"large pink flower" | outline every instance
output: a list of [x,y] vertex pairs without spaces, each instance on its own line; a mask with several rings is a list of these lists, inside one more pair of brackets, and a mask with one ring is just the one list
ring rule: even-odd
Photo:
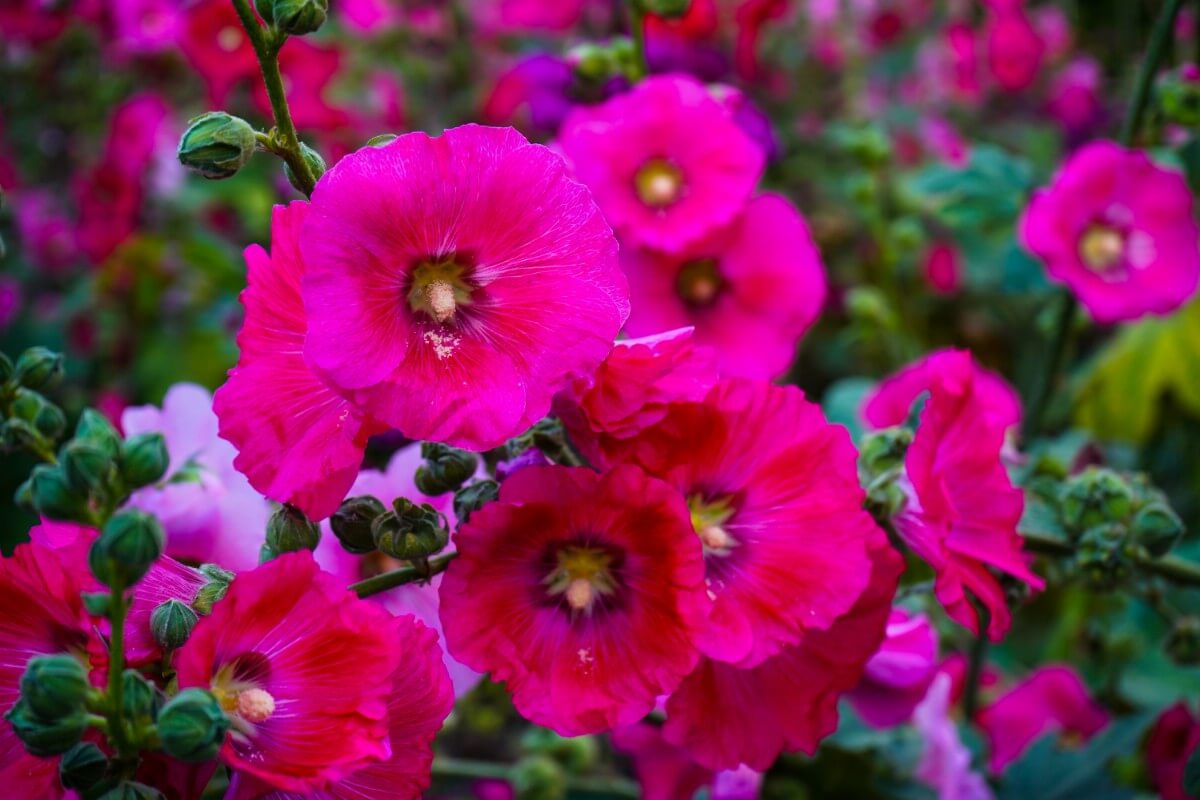
[[560,134],[560,144],[579,177],[591,188],[611,225],[631,243],[675,253],[733,219],[748,200],[762,172],[765,154],[738,126],[725,106],[695,79],[677,75],[649,77],[627,93],[594,107],[580,107],[567,118]]
[[897,531],[907,544],[935,570],[935,593],[950,617],[979,634],[979,616],[967,592],[972,594],[991,612],[987,633],[992,640],[1002,639],[1012,620],[1001,585],[988,568],[1001,570],[1040,590],[1044,582],[1030,571],[1017,526],[1025,506],[1022,490],[1013,486],[999,457],[1005,434],[1004,420],[996,415],[977,379],[978,369],[965,351],[947,351],[930,357],[927,366],[929,396],[905,460],[906,478],[910,488],[907,508],[895,519]]
[[297,246],[297,235],[309,207],[300,202],[274,209],[271,255],[258,246],[247,247],[248,284],[241,297],[247,315],[237,339],[242,355],[226,382],[215,394],[213,403],[221,437],[233,443],[239,452],[234,464],[257,490],[273,500],[294,503],[315,519],[326,517],[336,509],[357,476],[368,436],[383,429],[330,387],[309,366],[302,353],[308,324],[300,290],[305,267]]
[[697,762],[712,769],[729,768],[743,764],[760,771],[768,769],[781,752],[800,750],[812,754],[822,738],[837,728],[839,697],[857,683],[865,665],[882,640],[903,562],[877,528],[869,540],[870,579],[853,608],[825,630],[807,631],[799,643],[747,670],[706,658],[667,701],[666,739],[685,748]]
[[466,125],[434,139],[422,133],[407,134],[382,147],[367,147],[344,158],[320,179],[300,237],[306,268],[303,294],[310,324],[304,353],[333,383],[354,394],[371,412],[412,437],[479,449],[494,447],[547,414],[553,393],[569,378],[590,373],[607,354],[628,313],[627,285],[616,263],[616,241],[586,189],[566,176],[562,159],[543,146],[530,144],[515,130]]
[[[211,688],[234,718],[234,727],[222,750],[222,759],[234,769],[282,790],[304,793],[346,779],[377,762],[396,757],[404,760],[401,772],[411,778],[410,788],[423,785],[429,757],[427,746],[448,711],[449,681],[439,659],[433,634],[410,618],[395,618],[377,604],[362,601],[317,567],[309,553],[292,553],[238,576],[210,616],[202,619],[176,659],[180,686]],[[396,681],[424,675],[425,689],[436,702],[415,707],[410,703],[420,692],[400,701],[410,714],[401,720],[390,713]],[[389,742],[390,731],[398,727],[424,733],[419,742],[411,736]]]
[[620,466],[601,475],[582,468],[530,467],[511,475],[502,485],[500,498],[474,514],[455,536],[459,554],[441,585],[441,617],[452,655],[507,685],[517,708],[527,719],[569,736],[634,724],[653,709],[657,697],[673,690],[698,661],[695,639],[708,610],[700,545],[691,529],[684,500],[667,485],[630,466]]
[[848,698],[856,711],[869,726],[886,728],[906,722],[925,695],[937,671],[937,633],[924,614],[911,614],[897,607],[889,618],[884,642],[867,664],[862,679]]
[[695,326],[697,342],[715,349],[725,374],[764,379],[777,378],[792,364],[797,341],[818,317],[826,296],[826,277],[818,250],[799,211],[783,196],[767,194],[752,199],[732,225],[671,256],[628,247],[622,250],[622,264],[629,276],[633,306],[627,329],[636,336],[688,325]]
[[863,494],[857,478],[856,453],[845,428],[827,423],[818,407],[805,400],[799,389],[733,379],[718,383],[703,403],[676,404],[663,422],[628,444],[624,456],[674,486],[688,500],[693,530],[703,544],[707,586],[714,603],[711,617],[699,645],[708,658],[751,667],[799,640],[806,631],[827,628],[852,607],[865,588],[871,568],[867,544],[881,531],[862,506]]
[[1020,221],[1020,235],[1025,246],[1045,262],[1050,277],[1067,285],[1099,323],[1112,323],[1175,310],[1192,296],[1200,279],[1200,230],[1195,219],[1192,195],[1182,174],[1156,165],[1144,152],[1126,149],[1109,142],[1097,142],[1080,149],[1059,172],[1051,186],[1036,193]]

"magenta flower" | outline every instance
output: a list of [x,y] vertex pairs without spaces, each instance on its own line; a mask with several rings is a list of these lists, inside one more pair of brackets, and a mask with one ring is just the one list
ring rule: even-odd
[[990,405],[969,352],[946,351],[932,355],[926,365],[929,395],[905,461],[908,504],[895,521],[897,531],[912,550],[929,563],[935,573],[935,593],[951,618],[978,634],[980,630],[979,616],[966,593],[971,592],[991,613],[986,635],[996,642],[1006,634],[1012,618],[1001,586],[989,567],[1009,574],[1038,590],[1044,582],[1030,571],[1017,526],[1024,508],[1023,492],[1012,484],[1000,459],[1006,425]]
[[826,294],[826,277],[819,252],[800,213],[783,196],[767,194],[752,199],[732,225],[671,256],[628,247],[622,250],[622,264],[629,277],[634,306],[627,326],[630,334],[640,336],[685,326],[695,326],[695,341],[716,351],[723,374],[762,379],[777,378],[787,370],[794,358],[797,341],[819,316]]
[[1017,7],[1012,9],[994,10],[987,22],[984,34],[986,43],[986,58],[993,80],[1003,91],[1018,92],[1029,88],[1037,78],[1045,53],[1045,44],[1023,8]]
[[620,466],[600,475],[584,468],[530,467],[515,473],[503,483],[499,500],[474,513],[456,535],[459,556],[444,576],[440,594],[442,620],[450,650],[457,659],[507,685],[517,709],[524,717],[569,737],[637,723],[654,708],[657,697],[673,690],[698,661],[695,641],[707,614],[701,547],[691,527],[685,502],[672,488],[631,466]]
[[1146,314],[1168,314],[1192,297],[1200,280],[1200,230],[1194,218],[1193,197],[1182,174],[1158,166],[1143,152],[1125,149],[1111,142],[1097,142],[1080,149],[1059,172],[1051,186],[1036,193],[1021,219],[1020,233],[1024,246],[1045,262],[1050,277],[1067,285],[1098,322],[1111,323],[1134,319]]
[[927,694],[912,714],[914,726],[924,739],[922,754],[914,775],[938,794],[939,800],[990,800],[993,796],[983,776],[971,769],[971,752],[962,741],[955,723],[950,714],[952,704],[951,676],[940,672],[934,679]]
[[306,267],[297,248],[299,227],[309,209],[303,202],[274,209],[271,255],[258,246],[247,247],[248,285],[240,297],[247,313],[237,340],[241,351],[239,362],[212,400],[221,436],[239,450],[234,464],[255,488],[274,501],[294,503],[315,519],[327,517],[336,509],[357,476],[368,436],[385,428],[366,417],[312,370],[302,354],[308,324],[300,290]]
[[660,728],[646,722],[612,731],[612,742],[615,749],[628,755],[640,785],[642,800],[677,800],[694,797],[700,789],[707,788],[707,796],[713,800],[758,800],[762,776],[749,768],[716,772],[693,761],[686,751],[666,741]]
[[991,750],[990,769],[999,773],[1009,764],[1016,760],[1043,734],[1053,731],[1079,739],[1086,740],[1109,724],[1109,715],[1092,697],[1079,675],[1071,667],[1064,665],[1047,665],[1034,670],[1021,682],[979,712],[977,719],[989,742]]
[[223,106],[230,92],[239,83],[258,74],[258,65],[254,50],[232,3],[222,0],[200,0],[188,7],[180,38],[180,48],[193,67],[207,83],[210,103],[217,107]]
[[1167,709],[1161,714],[1152,729],[1146,743],[1146,762],[1151,781],[1163,800],[1192,800],[1192,796],[1184,789],[1184,778],[1190,758],[1200,747],[1200,718],[1194,717],[1188,702],[1181,701]]
[[116,0],[112,5],[113,43],[120,53],[137,55],[158,53],[175,45],[182,26],[183,6],[169,0]]
[[628,313],[627,286],[616,262],[616,241],[585,188],[566,177],[562,159],[543,146],[531,145],[515,130],[468,125],[450,130],[436,139],[420,133],[404,135],[384,147],[367,147],[342,159],[319,181],[299,240],[305,263],[304,294],[309,326],[303,354],[334,384],[409,437],[480,449],[496,446],[547,414],[553,394],[570,378],[588,374],[604,359]]
[[893,610],[887,624],[886,637],[880,648],[867,663],[862,679],[848,697],[855,710],[867,725],[878,728],[888,728],[906,722],[924,697],[937,671],[937,633],[923,614],[911,614],[899,608]]
[[[591,189],[610,223],[630,243],[676,254],[734,219],[748,200],[763,170],[764,153],[736,123],[728,109],[695,79],[679,75],[649,77],[631,90],[598,106],[578,108],[565,120],[559,142],[579,178]],[[683,322],[657,328],[679,327]]]

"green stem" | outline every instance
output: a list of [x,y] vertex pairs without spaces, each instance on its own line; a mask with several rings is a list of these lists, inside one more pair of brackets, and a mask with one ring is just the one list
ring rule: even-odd
[[987,629],[990,623],[990,612],[980,604],[976,604],[976,610],[979,617],[979,633],[975,638],[970,649],[967,672],[965,677],[964,694],[964,714],[968,721],[974,720],[979,707],[979,690],[988,648]]
[[108,705],[109,735],[118,754],[123,757],[136,755],[127,734],[124,718],[123,694],[124,654],[124,628],[127,609],[127,602],[123,585],[118,583],[110,587],[111,593],[109,616],[111,627],[109,642],[108,686]]
[[400,586],[419,581],[427,580],[433,576],[445,571],[451,561],[458,555],[455,551],[429,560],[427,570],[414,567],[406,567],[377,575],[359,582],[351,584],[349,588],[357,593],[360,598],[365,598]]
[[247,0],[231,0],[256,53],[272,110],[278,137],[271,137],[275,145],[272,149],[287,163],[305,195],[310,197],[315,184],[315,179],[307,161],[304,157],[299,139],[288,105],[278,61],[278,54],[287,36],[264,29],[258,22]]
[[1059,305],[1051,347],[1051,354],[1046,363],[1046,368],[1039,383],[1024,429],[1026,439],[1032,439],[1043,432],[1045,424],[1045,417],[1057,377],[1062,368],[1070,344],[1072,325],[1077,307],[1076,301],[1070,290],[1062,290],[1059,299]]
[[[435,778],[458,779],[477,779],[511,781],[513,773],[513,766],[509,764],[442,757],[438,756],[433,762],[432,773]],[[620,777],[567,776],[565,784],[568,793],[584,793],[606,798],[637,798],[641,796],[640,788],[636,782]]]
[[[1200,564],[1175,556],[1167,556],[1156,558],[1144,553],[1133,555],[1133,560],[1142,570],[1159,576],[1183,586],[1200,587]],[[1021,531],[1026,547],[1033,552],[1055,556],[1070,556],[1076,551],[1070,542],[1055,536],[1035,532]]]
[[642,0],[627,0],[630,22],[630,33],[634,49],[635,61],[638,72],[635,78],[640,79],[648,74],[648,65],[646,60],[645,39],[645,18],[646,12]]
[[1142,62],[1134,93],[1131,99],[1121,132],[1121,143],[1128,147],[1133,145],[1144,117],[1154,79],[1160,64],[1172,40],[1176,20],[1185,0],[1168,0],[1154,25],[1146,56]]

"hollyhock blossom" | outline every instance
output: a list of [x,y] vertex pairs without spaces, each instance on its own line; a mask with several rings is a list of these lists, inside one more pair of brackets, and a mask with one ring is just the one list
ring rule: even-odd
[[1111,323],[1134,319],[1146,314],[1166,314],[1178,308],[1193,294],[1200,279],[1200,230],[1194,218],[1193,199],[1182,174],[1158,166],[1144,153],[1107,142],[1095,142],[1075,153],[1047,188],[1037,192],[1021,217],[1020,235],[1025,247],[1045,262],[1050,277],[1067,285],[1098,322]]
[[1192,796],[1185,791],[1183,781],[1188,761],[1200,746],[1200,718],[1194,717],[1187,703],[1179,702],[1162,713],[1152,729],[1146,744],[1146,761],[1151,780],[1163,800],[1189,800]]
[[649,70],[653,73],[684,72],[706,81],[717,81],[727,77],[730,70],[730,60],[721,48],[719,40],[720,18],[716,0],[692,0],[683,16],[668,18],[649,13],[645,16],[645,56]]
[[[906,421],[917,398],[932,388],[949,364],[959,358],[951,348],[936,351],[904,367],[881,381],[864,399],[862,414],[865,421],[873,428],[882,428],[900,425]],[[974,376],[972,387],[976,398],[990,417],[1005,428],[1018,424],[1022,414],[1021,400],[1015,389],[999,374],[981,367],[971,359],[970,364]]]
[[999,457],[1005,438],[1005,422],[995,412],[969,353],[951,350],[933,355],[926,364],[929,398],[922,411],[914,439],[906,454],[904,483],[909,504],[894,520],[897,532],[910,548],[930,564],[935,573],[935,593],[951,618],[978,634],[980,618],[967,593],[974,595],[991,612],[986,634],[994,641],[1003,638],[1012,619],[1000,584],[989,568],[1007,573],[1039,590],[1044,582],[1030,571],[1017,526],[1025,506],[1022,490],[1013,486]]
[[923,275],[930,286],[937,294],[948,295],[957,292],[961,285],[963,269],[959,252],[955,245],[945,242],[936,242],[927,250],[923,263]]
[[707,615],[701,547],[692,530],[685,503],[672,488],[625,464],[600,475],[584,468],[532,467],[516,472],[502,484],[499,500],[477,510],[455,536],[459,556],[444,576],[440,590],[441,617],[452,656],[506,684],[519,713],[568,737],[636,723],[654,708],[657,697],[673,690],[698,661],[695,639]]
[[588,185],[612,226],[631,243],[676,254],[734,218],[746,203],[762,172],[765,158],[761,148],[738,126],[727,109],[699,81],[683,75],[664,75],[644,79],[630,91],[597,106],[577,108],[565,121],[560,136],[561,148],[574,167],[576,175]]
[[937,634],[925,616],[894,609],[888,621],[885,641],[867,663],[862,679],[848,697],[855,710],[868,726],[886,728],[906,722],[911,716],[915,707],[924,699],[937,671]]
[[[394,757],[400,760],[397,778],[407,779],[410,791],[428,781],[429,743],[449,709],[450,685],[437,654],[434,635],[409,618],[395,618],[377,604],[360,600],[317,566],[310,553],[289,553],[236,577],[226,595],[196,627],[185,646],[177,652],[176,664],[180,687],[201,687],[213,691],[234,722],[220,758],[234,770],[284,791],[308,793]],[[397,680],[403,680],[413,702],[423,688],[438,699],[429,705],[408,705],[404,720],[389,712]],[[410,731],[406,737],[391,736],[398,727]]]
[[1082,56],[1071,61],[1055,75],[1048,90],[1046,109],[1062,126],[1068,134],[1079,135],[1087,131],[1103,114],[1103,102],[1101,94],[1102,70],[1099,62],[1090,57]]
[[134,491],[129,504],[157,516],[167,535],[167,554],[195,563],[212,562],[234,571],[256,566],[271,509],[268,503],[234,467],[236,452],[230,443],[218,437],[218,418],[214,412],[212,395],[201,386],[184,383],[171,387],[165,395],[161,409],[154,406],[129,407],[121,414],[121,426],[126,436],[158,432],[164,436],[170,460],[162,482]]
[[171,0],[115,0],[110,8],[113,26],[113,44],[119,53],[141,55],[162,52],[175,44],[182,29],[183,15],[183,6]]
[[511,125],[534,133],[553,134],[574,105],[570,94],[574,79],[572,67],[566,60],[546,53],[537,53],[520,60],[497,76],[482,105],[481,114],[488,123],[500,125]]
[[1038,738],[1050,730],[1086,740],[1109,724],[1109,715],[1091,696],[1081,678],[1071,667],[1063,665],[1048,665],[1036,669],[1020,683],[978,712],[977,721],[989,741],[991,754],[989,763],[992,770],[998,772],[1017,759]]
[[663,737],[661,729],[645,722],[632,726],[616,730],[611,734],[614,748],[629,755],[633,763],[634,772],[641,786],[641,797],[645,800],[678,800],[692,797],[701,789],[707,789],[707,796],[713,800],[758,800],[761,774],[745,768],[717,772],[694,763],[685,751],[667,742]]
[[785,197],[768,193],[752,199],[732,225],[672,256],[632,247],[621,248],[621,262],[629,278],[634,306],[626,329],[631,335],[642,336],[674,328],[694,325],[696,342],[714,349],[724,374],[768,380],[783,375],[794,359],[796,342],[819,316],[828,287],[820,255],[802,216]]
[[984,32],[987,64],[994,82],[1003,90],[1009,92],[1018,92],[1028,88],[1036,79],[1045,54],[1045,46],[1038,32],[1022,8],[994,12],[987,21]]
[[808,630],[797,645],[791,646],[753,668],[745,669],[706,658],[667,701],[666,740],[686,749],[697,762],[712,769],[727,769],[743,764],[760,771],[768,769],[781,752],[801,750],[812,755],[821,739],[837,728],[839,697],[858,682],[865,664],[881,644],[903,562],[877,528],[868,541],[869,580],[853,607],[825,630]]
[[532,145],[513,129],[465,125],[434,139],[422,133],[405,134],[383,147],[367,147],[342,159],[319,180],[299,240],[305,264],[304,297],[309,326],[303,355],[332,382],[410,438],[441,441],[474,449],[490,449],[547,414],[552,396],[567,379],[591,372],[607,354],[628,313],[627,287],[616,261],[616,241],[586,189],[566,176],[562,159],[544,146]]
[[399,24],[403,17],[401,3],[396,0],[341,0],[337,7],[338,18],[345,25],[358,33],[367,34],[375,34]]
[[227,0],[200,0],[187,8],[179,43],[180,48],[193,67],[207,83],[210,105],[221,108],[225,103],[231,90],[242,81],[257,76],[259,68],[254,50],[232,3]]
[[739,0],[734,15],[736,28],[734,60],[735,68],[739,76],[746,80],[761,79],[764,71],[758,56],[758,46],[764,29],[770,23],[784,17],[791,5],[791,0]]
[[16,192],[10,195],[13,206],[15,220],[22,246],[22,252],[35,266],[48,272],[58,272],[70,266],[79,255],[73,223],[67,216],[59,200],[47,191],[33,190]]
[[247,312],[238,339],[240,358],[225,384],[216,391],[212,404],[219,421],[219,434],[239,450],[234,465],[259,492],[276,501],[293,503],[317,520],[328,516],[336,509],[357,476],[368,436],[383,430],[322,380],[310,367],[302,353],[308,322],[300,290],[306,267],[298,248],[298,232],[309,206],[300,202],[274,209],[271,254],[257,246],[247,247],[248,283],[240,298]]
[[583,12],[586,0],[557,0],[553,3],[542,0],[471,0],[470,5],[474,22],[485,30],[495,32],[566,31],[578,22]]
[[951,704],[951,679],[943,672],[934,679],[926,696],[913,713],[914,726],[924,739],[922,754],[916,768],[915,777],[937,792],[940,800],[990,800],[993,795],[983,776],[971,769],[971,753],[962,741],[957,728],[950,714]]

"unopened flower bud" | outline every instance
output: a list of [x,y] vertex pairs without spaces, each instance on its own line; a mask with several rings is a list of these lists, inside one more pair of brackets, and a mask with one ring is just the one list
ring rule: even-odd
[[202,564],[199,571],[206,577],[207,582],[197,593],[192,602],[192,607],[198,614],[205,615],[211,613],[213,605],[224,597],[235,574],[213,564]]
[[374,136],[367,140],[364,146],[375,147],[383,147],[398,138],[398,134],[389,133],[385,133]]
[[[314,180],[319,180],[326,170],[326,163],[319,153],[305,144],[301,142],[301,154],[308,166]],[[305,188],[300,184],[290,165],[285,163],[284,171],[289,182],[297,191],[304,192]]]
[[454,496],[453,505],[455,514],[460,524],[466,523],[472,513],[498,498],[499,494],[499,483],[493,480],[487,479],[473,482],[457,491]]
[[156,643],[165,651],[177,650],[187,641],[198,620],[197,613],[189,606],[176,598],[171,598],[156,606],[151,614],[150,627]]
[[172,757],[192,763],[210,760],[216,756],[222,745],[229,727],[229,721],[216,698],[209,692],[195,687],[181,691],[164,706],[158,715],[157,728],[163,750]]
[[124,715],[126,719],[138,721],[149,721],[154,718],[158,703],[158,694],[156,688],[136,670],[129,669],[123,673],[123,682],[122,699]]
[[[305,35],[316,31],[324,24],[328,11],[328,0],[270,0],[269,20],[281,31],[294,35]],[[266,14],[263,19],[269,19]]]
[[1084,577],[1094,590],[1106,590],[1114,588],[1132,574],[1132,567],[1128,558],[1127,545],[1128,535],[1124,526],[1116,523],[1110,523],[1089,528],[1079,539],[1075,556],[1076,562]]
[[691,0],[644,0],[646,10],[655,15],[667,18],[675,18],[683,16],[688,12],[691,4]]
[[43,464],[34,468],[30,480],[33,503],[39,515],[55,520],[81,521],[87,509],[86,499],[79,496],[71,487],[60,469]]
[[164,800],[164,794],[152,787],[138,782],[124,782],[102,794],[97,800]]
[[579,774],[589,771],[599,759],[599,746],[595,736],[564,737],[546,728],[532,727],[521,738],[521,748],[525,753],[548,755],[565,768],[568,772]]
[[330,518],[330,526],[346,551],[356,554],[365,554],[375,551],[375,545],[372,533],[372,522],[387,511],[383,503],[373,496],[361,496],[345,499],[339,508]]
[[31,422],[13,416],[0,424],[0,449],[11,452],[15,452],[25,449],[36,449],[44,444],[42,436]]
[[89,565],[98,580],[108,586],[130,587],[137,583],[162,554],[165,546],[165,535],[161,525],[155,517],[137,510],[126,510],[112,517],[105,525],[100,535],[93,543],[89,552]]
[[1163,503],[1153,503],[1144,507],[1135,515],[1132,525],[1133,533],[1138,543],[1151,555],[1157,558],[1166,555],[1181,537],[1184,531],[1184,524],[1171,508]]
[[63,359],[62,355],[43,347],[31,347],[23,352],[15,362],[14,377],[24,387],[35,390],[51,388],[59,382],[64,374]]
[[80,741],[88,726],[88,716],[85,710],[80,709],[70,714],[51,720],[45,720],[35,713],[22,698],[5,714],[5,718],[12,726],[13,730],[28,752],[37,757],[46,758],[64,753]]
[[551,758],[545,755],[534,755],[522,759],[514,766],[511,780],[516,800],[561,800],[566,797],[566,777],[562,768]]
[[1200,127],[1200,72],[1194,64],[1188,64],[1164,77],[1158,84],[1157,91],[1163,113],[1168,121],[1189,127]]
[[585,80],[597,82],[607,79],[613,71],[613,60],[609,52],[603,47],[594,43],[585,43],[572,48],[566,56],[568,62],[573,66],[576,73]]
[[904,427],[895,427],[869,433],[863,439],[859,456],[860,472],[865,476],[877,476],[902,467],[907,450],[913,439],[913,431]]
[[0,383],[6,383],[12,379],[15,370],[15,366],[10,358],[4,353],[0,351]]
[[321,534],[319,526],[311,520],[299,508],[285,503],[274,512],[268,522],[266,540],[267,546],[277,554],[305,550],[313,551],[319,543]]
[[29,423],[44,437],[55,440],[65,431],[66,420],[62,410],[48,401],[38,392],[21,387],[17,391],[11,405],[12,415]]
[[82,793],[96,785],[105,777],[108,767],[108,759],[96,744],[89,742],[81,742],[70,748],[62,757],[59,764],[59,775],[61,783],[67,789]]
[[257,143],[255,131],[245,120],[222,111],[216,111],[203,114],[191,120],[178,145],[177,156],[182,165],[208,179],[222,179],[232,177],[247,163],[254,153]]
[[84,410],[80,417],[75,430],[75,438],[84,440],[99,447],[112,458],[118,458],[121,443],[121,439],[116,429],[104,415],[94,409],[89,408]]
[[1072,532],[1078,534],[1094,526],[1109,522],[1124,521],[1132,511],[1133,493],[1128,483],[1119,475],[1111,470],[1091,467],[1070,479],[1065,486],[1060,497],[1060,507],[1063,524]]
[[438,443],[426,442],[421,445],[421,453],[425,461],[416,471],[414,481],[417,489],[427,496],[435,496],[456,490],[475,473],[478,467],[478,457],[470,452]]
[[20,681],[20,694],[32,713],[46,720],[52,720],[69,715],[83,708],[91,689],[86,669],[75,657],[65,654],[34,656],[27,664]]
[[393,502],[393,509],[377,518],[373,524],[372,533],[376,548],[383,554],[402,560],[417,560],[427,558],[442,549],[448,543],[449,533],[440,514],[428,504],[417,505],[405,498],[399,498]]
[[68,483],[75,492],[85,496],[106,486],[115,475],[115,465],[109,455],[101,448],[85,440],[74,440],[67,443],[62,449],[59,456],[60,467],[65,475]]
[[122,444],[119,461],[121,474],[125,484],[131,488],[140,488],[157,482],[164,476],[169,462],[169,458],[164,437],[161,433],[145,433],[130,437]]

